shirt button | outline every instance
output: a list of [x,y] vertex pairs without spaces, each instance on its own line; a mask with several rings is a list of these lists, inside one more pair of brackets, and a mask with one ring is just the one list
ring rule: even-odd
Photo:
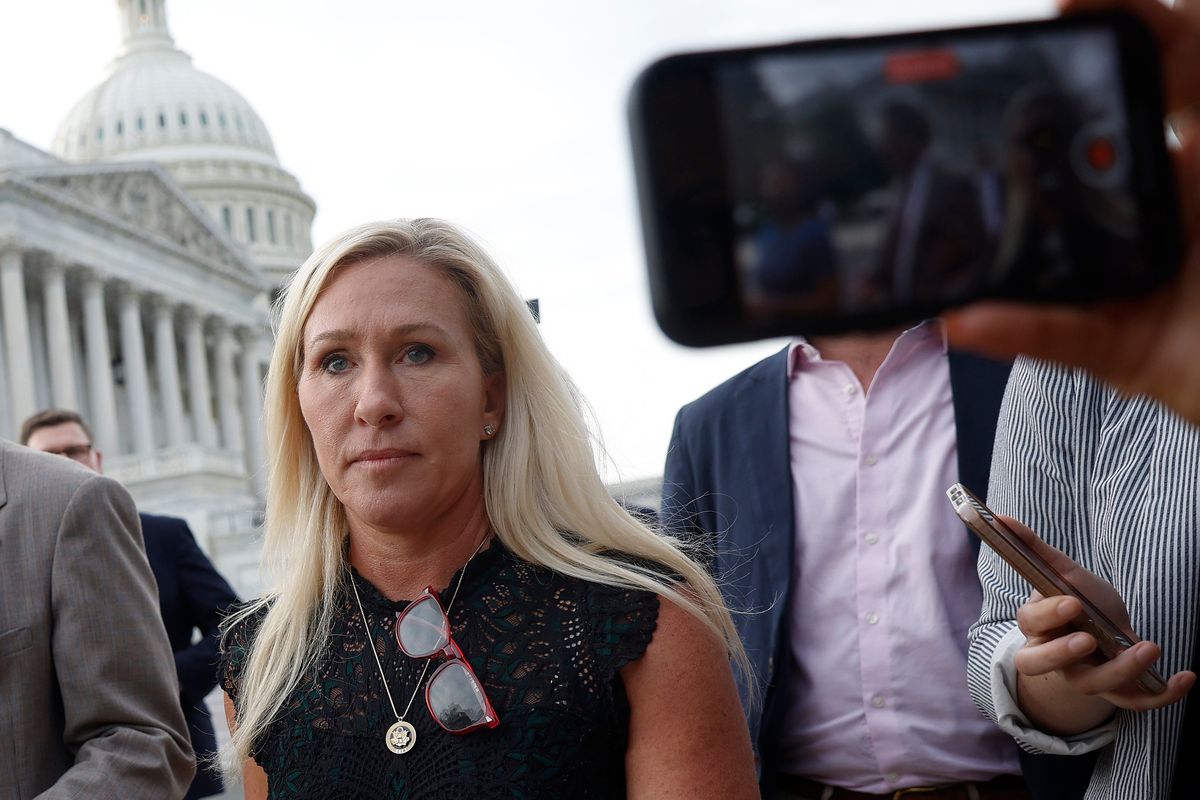
[[865,620],[869,625],[874,625],[878,623],[879,617],[877,613],[871,612],[866,615]]
[[883,708],[885,705],[885,701],[883,697],[879,695],[877,695],[871,698],[871,705],[876,708]]
[[878,536],[873,533],[867,533],[864,538],[867,544],[872,545],[876,544],[878,541]]
[[853,384],[846,384],[844,387],[844,391],[847,396],[852,396],[856,393],[857,389]]
[[888,782],[894,784],[898,782],[900,777],[898,773],[894,772],[888,772],[885,776]]
[[876,456],[872,455],[868,455],[865,459],[865,463],[869,466],[873,466],[877,464],[878,460]]

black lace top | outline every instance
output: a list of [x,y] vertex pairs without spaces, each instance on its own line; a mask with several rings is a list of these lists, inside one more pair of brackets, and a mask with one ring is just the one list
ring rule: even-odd
[[[431,719],[421,688],[406,718],[418,731],[414,749],[400,756],[386,748],[383,736],[394,720],[374,658],[366,649],[362,620],[348,585],[340,598],[328,651],[313,680],[293,691],[253,752],[256,760],[267,772],[271,799],[388,800],[395,798],[608,798],[625,796],[624,760],[630,712],[618,670],[643,654],[657,626],[658,600],[652,593],[616,589],[564,576],[524,562],[495,541],[469,564],[450,616],[454,638],[482,682],[501,723],[457,736],[445,732]],[[398,710],[403,713],[425,664],[400,652],[393,634],[396,613],[408,604],[386,600],[369,582],[354,573],[373,641]],[[221,659],[222,685],[237,706],[242,668],[260,616],[251,618],[232,630]]]

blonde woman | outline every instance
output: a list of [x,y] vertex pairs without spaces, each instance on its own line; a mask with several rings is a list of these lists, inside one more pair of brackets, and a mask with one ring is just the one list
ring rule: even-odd
[[247,798],[754,797],[757,793],[751,746],[729,665],[746,659],[712,580],[671,540],[646,529],[609,497],[598,476],[575,388],[543,344],[525,304],[484,251],[458,228],[438,220],[418,219],[364,225],[325,244],[300,268],[280,302],[277,337],[267,385],[266,421],[271,467],[263,561],[275,583],[265,597],[230,618],[225,639],[223,679],[233,740],[225,757],[226,771],[243,777]]

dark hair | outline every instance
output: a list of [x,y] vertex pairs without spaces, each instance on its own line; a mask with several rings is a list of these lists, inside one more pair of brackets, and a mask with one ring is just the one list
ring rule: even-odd
[[893,101],[884,106],[882,110],[882,117],[892,124],[898,132],[923,145],[928,145],[932,137],[930,125],[926,115],[914,105],[899,101]]
[[36,431],[43,428],[55,427],[62,424],[73,423],[78,424],[83,430],[90,441],[92,434],[88,425],[80,414],[71,410],[51,408],[36,413],[25,420],[21,426],[19,442],[23,445],[27,445],[29,440]]

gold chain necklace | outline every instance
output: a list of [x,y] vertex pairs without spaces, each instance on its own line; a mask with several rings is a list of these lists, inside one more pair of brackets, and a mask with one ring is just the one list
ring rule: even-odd
[[[385,673],[371,634],[369,624],[352,574],[350,582],[368,639],[368,646],[376,662],[390,707],[397,721],[388,728],[384,738],[385,744],[393,753],[400,755],[409,752],[416,744],[416,728],[406,720],[412,705],[423,683],[432,659],[425,659],[425,663],[412,694],[405,708],[403,715],[398,712],[390,691]],[[446,610],[447,621],[464,578],[466,568],[490,537],[486,534],[464,564]]]

